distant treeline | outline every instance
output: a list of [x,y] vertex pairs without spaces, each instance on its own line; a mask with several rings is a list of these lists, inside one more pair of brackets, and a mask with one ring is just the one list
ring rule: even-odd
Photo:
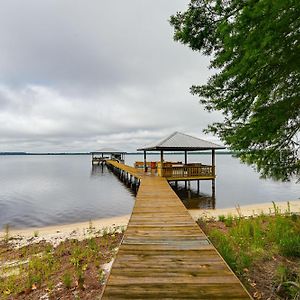
[[[92,153],[88,152],[44,152],[40,153],[22,152],[0,152],[0,155],[89,155]],[[211,155],[211,152],[205,151],[201,152],[197,151],[198,152],[189,152],[189,155]],[[234,153],[235,152],[227,151],[216,151],[217,156],[218,155],[233,155]],[[143,152],[129,152],[125,154],[128,155],[143,155]],[[170,155],[177,155],[184,154],[184,152],[171,152],[166,154]],[[160,152],[150,152],[147,154],[152,155],[160,155]]]
[[67,152],[44,152],[40,153],[22,152],[0,152],[0,155],[90,155],[90,153],[88,152],[71,152],[73,153]]

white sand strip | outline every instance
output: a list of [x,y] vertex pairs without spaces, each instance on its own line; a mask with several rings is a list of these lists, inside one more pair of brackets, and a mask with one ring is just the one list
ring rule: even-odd
[[[45,227],[38,228],[34,227],[34,228],[19,229],[9,230],[9,238],[11,238],[10,243],[17,247],[19,247],[44,240],[51,243],[56,246],[62,241],[66,240],[68,238],[82,240],[91,236],[99,235],[96,233],[106,228],[125,226],[127,226],[130,216],[131,215],[124,215],[116,217],[106,218],[94,220],[83,222],[70,224],[49,226]],[[0,232],[0,240],[5,237],[5,233],[2,228]]]
[[[268,214],[274,214],[274,207],[272,202],[265,203],[257,204],[239,206],[231,208],[216,209],[214,210],[209,209],[205,210],[201,209],[189,210],[189,214],[190,213],[194,220],[198,220],[200,217],[205,218],[216,218],[221,215],[228,216],[228,215],[237,216],[240,214],[243,216],[253,216],[263,214],[261,213]],[[288,211],[288,202],[289,202],[290,210],[291,213],[300,213],[300,200],[294,200],[294,201],[276,202],[275,203],[280,213],[284,213]]]

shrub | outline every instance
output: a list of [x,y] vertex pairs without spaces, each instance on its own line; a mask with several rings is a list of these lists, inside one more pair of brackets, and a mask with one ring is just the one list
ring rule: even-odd
[[234,220],[232,215],[228,215],[226,219],[225,218],[224,222],[227,227],[232,227],[233,223],[233,219]]
[[225,215],[220,215],[219,214],[218,219],[220,222],[225,222],[226,218]]

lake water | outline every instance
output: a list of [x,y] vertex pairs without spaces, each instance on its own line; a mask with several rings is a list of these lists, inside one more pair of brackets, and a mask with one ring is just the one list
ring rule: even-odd
[[[119,181],[117,177],[105,168],[92,169],[90,155],[63,156],[23,156],[0,156],[0,228],[9,223],[12,228],[18,228],[42,226],[71,223],[121,215],[130,213],[134,204],[134,194]],[[282,183],[269,180],[259,179],[259,175],[248,166],[240,163],[237,159],[233,158],[229,155],[216,155],[216,198],[212,205],[210,180],[201,182],[200,195],[196,195],[196,183],[191,183],[191,199],[187,199],[188,194],[180,184],[178,192],[188,208],[214,207],[223,208],[239,205],[276,201],[299,200],[300,185],[293,182]],[[194,162],[210,163],[211,155],[189,155],[189,161]],[[142,155],[126,155],[126,164],[131,165],[137,160],[142,160]],[[165,160],[180,161],[184,160],[183,155],[166,155]],[[159,155],[148,155],[149,160],[159,160]]]

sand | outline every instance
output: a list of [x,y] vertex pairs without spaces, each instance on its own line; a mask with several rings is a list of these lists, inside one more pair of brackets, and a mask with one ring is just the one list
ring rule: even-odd
[[[130,215],[124,215],[116,217],[105,218],[83,222],[70,224],[50,226],[38,228],[33,228],[19,229],[9,230],[10,244],[16,247],[20,247],[25,246],[32,243],[37,243],[44,240],[44,241],[49,242],[54,246],[56,246],[61,242],[66,240],[70,238],[80,240],[91,237],[98,236],[102,235],[103,231],[114,228],[119,231],[123,229],[122,227],[126,227],[129,221]],[[5,233],[4,230],[0,231],[0,240],[5,237]]]
[[[9,231],[10,242],[14,247],[19,247],[44,240],[51,243],[56,247],[60,242],[70,238],[81,240],[93,236],[99,236],[105,229],[114,227],[118,230],[122,230],[122,228],[126,227],[130,218],[130,215],[117,216],[119,217],[105,218],[85,222],[62,225],[58,225],[39,228],[29,228]],[[220,215],[232,215],[253,216],[263,213],[267,214],[274,213],[274,205],[269,201],[268,203],[246,205],[238,207],[210,210],[197,209],[189,211],[194,220],[198,220],[200,218],[216,218]],[[294,201],[289,201],[290,207],[290,212],[296,213],[300,213],[300,200],[296,200]],[[276,205],[281,213],[285,213],[288,209],[287,201],[285,202],[276,202]],[[5,233],[2,229],[0,232],[0,239],[4,238]]]
[[[274,206],[272,202],[267,203],[256,204],[248,205],[238,206],[231,208],[227,208],[211,210],[205,210],[201,209],[189,210],[189,214],[190,213],[194,220],[198,220],[200,218],[216,218],[221,215],[228,216],[228,215],[237,216],[240,214],[245,217],[252,216],[256,216],[262,214],[262,213],[267,214],[274,214]],[[275,203],[280,213],[284,213],[288,211],[288,202],[290,207],[290,213],[300,213],[300,200],[292,200],[294,201],[276,202]]]

